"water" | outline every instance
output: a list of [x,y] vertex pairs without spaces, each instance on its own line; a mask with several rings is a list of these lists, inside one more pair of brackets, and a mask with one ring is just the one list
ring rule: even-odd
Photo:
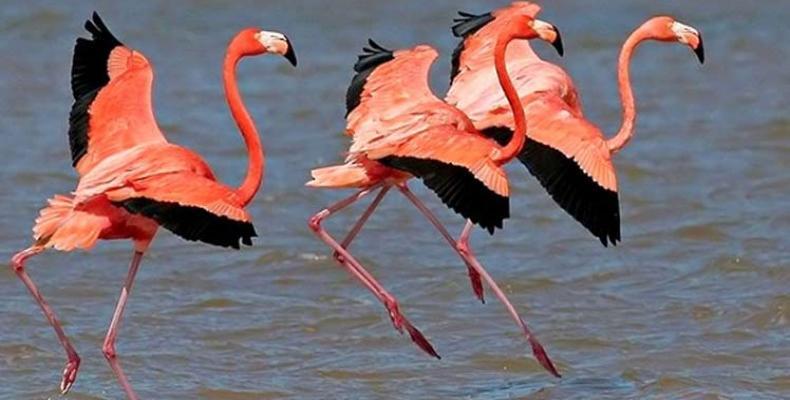
[[[432,72],[435,90],[444,93],[451,51],[455,43],[448,29],[454,10],[487,11],[503,2],[347,1],[287,1],[112,2],[7,2],[0,6],[0,100],[2,116],[0,246],[3,260],[28,244],[30,225],[45,198],[74,189],[74,177],[67,151],[68,75],[72,46],[84,20],[95,7],[122,41],[143,51],[156,66],[155,104],[158,119],[171,140],[199,150],[227,183],[239,183],[246,164],[244,149],[224,103],[219,72],[225,44],[237,29],[251,24],[288,33],[301,61],[298,70],[273,57],[245,60],[239,74],[246,101],[260,125],[269,160],[265,186],[250,210],[260,235],[254,247],[237,252],[185,242],[164,231],[157,239],[141,270],[117,346],[132,383],[143,398],[258,399],[302,398],[629,399],[764,399],[790,397],[790,256],[789,169],[790,41],[787,2],[651,1],[555,1],[545,5],[543,17],[562,28],[568,54],[562,62],[578,83],[588,117],[610,133],[620,124],[613,67],[626,34],[651,14],[672,13],[703,31],[709,62],[700,68],[690,51],[675,45],[645,44],[632,64],[640,115],[636,138],[617,159],[622,193],[623,244],[606,250],[556,206],[519,164],[511,166],[514,216],[494,239],[478,231],[473,239],[477,252],[545,344],[566,377],[556,380],[537,367],[518,331],[495,300],[479,305],[468,286],[464,266],[419,215],[396,194],[388,197],[352,250],[401,301],[405,314],[430,337],[444,359],[432,360],[394,332],[382,307],[328,257],[331,252],[306,229],[307,216],[347,193],[304,189],[310,167],[339,161],[348,142],[341,136],[344,92],[358,50],[369,35],[394,48],[429,41],[444,55]],[[92,253],[48,253],[31,261],[28,269],[61,317],[84,362],[70,399],[119,399],[122,395],[99,350],[130,258],[129,243],[103,243]],[[57,399],[56,388],[65,359],[49,325],[15,276],[7,269],[0,271],[0,399]],[[412,186],[455,231],[462,223],[419,185]],[[339,234],[362,209],[333,218],[326,226]],[[558,60],[547,45],[536,45],[549,60]]]

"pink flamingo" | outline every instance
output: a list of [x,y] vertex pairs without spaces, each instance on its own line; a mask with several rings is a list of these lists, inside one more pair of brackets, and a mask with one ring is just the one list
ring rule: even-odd
[[[618,64],[618,80],[624,112],[622,126],[614,137],[607,140],[599,129],[584,118],[579,97],[571,79],[560,67],[542,60],[533,52],[527,41],[515,41],[507,61],[508,70],[513,74],[529,125],[528,140],[518,157],[560,206],[584,226],[606,246],[609,242],[615,245],[620,239],[620,220],[616,173],[611,158],[633,137],[636,115],[634,98],[629,79],[629,62],[636,47],[647,39],[689,45],[701,62],[705,62],[702,38],[698,31],[667,16],[651,18],[632,33],[622,47]],[[537,5],[526,2],[514,2],[511,6],[478,16],[462,13],[452,31],[463,39],[454,53],[451,87],[445,101],[464,111],[483,134],[501,143],[509,141],[515,125],[508,113],[501,112],[507,103],[497,90],[495,78],[490,70],[493,60],[486,51],[508,20],[526,15],[534,17],[540,9]],[[468,252],[472,225],[468,222],[458,241],[458,247]]]
[[[306,184],[313,187],[360,189],[355,194],[318,212],[309,220],[309,225],[318,237],[334,249],[336,259],[370,290],[387,308],[394,327],[402,333],[404,328],[416,344],[431,356],[439,357],[426,337],[404,317],[395,298],[348,252],[347,248],[390,188],[395,187],[435,226],[446,240],[455,248],[455,241],[440,222],[408,188],[405,182],[413,176],[418,177],[452,209],[492,233],[509,214],[507,177],[501,166],[518,154],[526,138],[526,129],[523,108],[505,67],[505,53],[508,43],[515,39],[541,38],[559,47],[561,43],[557,30],[550,24],[526,16],[513,19],[500,31],[492,48],[496,76],[513,113],[517,135],[503,147],[482,136],[462,112],[438,99],[428,85],[428,70],[437,57],[437,52],[429,46],[421,45],[409,50],[389,51],[372,41],[355,66],[356,74],[347,93],[347,133],[353,141],[345,164],[312,170],[313,180]],[[473,276],[483,276],[523,330],[537,360],[555,376],[559,374],[543,348],[493,279],[471,255],[459,252]],[[342,242],[338,242],[322,228],[321,223],[326,218],[376,190],[378,194]]]
[[51,248],[61,251],[92,248],[99,240],[130,239],[134,246],[132,261],[102,347],[103,352],[128,398],[138,399],[119,363],[115,347],[119,325],[142,258],[160,226],[188,240],[239,249],[239,241],[248,246],[256,234],[245,206],[249,204],[259,189],[264,172],[264,154],[254,122],[244,106],[236,81],[236,65],[243,57],[269,53],[281,54],[296,66],[296,58],[291,44],[283,34],[250,28],[240,31],[230,42],[224,64],[223,76],[227,100],[247,147],[249,160],[246,176],[241,186],[234,189],[218,182],[209,166],[194,152],[168,142],[160,130],[153,115],[151,100],[153,68],[142,53],[124,46],[108,29],[96,13],[84,24],[92,39],[77,38],[74,52],[71,82],[74,100],[70,116],[69,138],[73,163],[81,178],[72,196],[55,195],[41,211],[33,229],[34,244],[12,256],[11,267],[29,290],[58,336],[68,358],[60,386],[61,393],[67,393],[76,380],[80,359],[53,311],[23,267],[27,259]]

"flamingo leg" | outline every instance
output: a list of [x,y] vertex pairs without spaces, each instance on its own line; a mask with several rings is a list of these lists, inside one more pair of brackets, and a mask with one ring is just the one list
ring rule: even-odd
[[505,307],[515,322],[519,325],[531,346],[533,354],[540,364],[555,377],[562,377],[559,373],[543,347],[536,337],[531,331],[523,318],[521,318],[515,308],[493,278],[489,274],[476,259],[473,252],[469,246],[468,242],[473,226],[472,222],[467,222],[462,232],[457,245],[459,251],[469,256],[472,263],[472,267],[477,270]]
[[61,344],[66,352],[67,360],[60,386],[61,393],[66,394],[72,387],[76,379],[81,360],[67,336],[57,316],[42,295],[30,277],[25,270],[24,264],[27,258],[34,256],[42,252],[44,248],[40,246],[33,246],[29,248],[19,252],[12,257],[11,266],[15,273],[28,289],[39,305],[50,324],[54,329]]
[[[347,249],[353,240],[361,230],[364,225],[383,199],[390,189],[390,186],[384,186],[377,195],[365,211],[360,217],[346,236],[341,242],[341,246],[345,249]],[[344,264],[345,261],[339,253],[336,250],[333,255],[337,262]]]
[[411,192],[405,182],[397,186],[402,194],[414,204],[421,212],[434,226],[456,252],[460,256],[467,266],[471,286],[476,296],[481,302],[485,303],[484,296],[484,292],[480,275],[473,266],[475,262],[479,265],[473,254],[463,252],[458,249],[456,241],[433,213]]
[[130,400],[137,400],[138,398],[134,392],[119,362],[117,355],[115,344],[117,338],[119,326],[122,318],[126,303],[133,287],[135,277],[139,268],[144,252],[136,250],[131,261],[127,277],[122,288],[115,310],[102,346],[102,351],[116,376],[119,383]]
[[332,248],[343,260],[342,265],[383,303],[388,310],[393,325],[401,334],[405,328],[414,343],[431,356],[441,358],[431,344],[425,337],[400,311],[397,299],[386,290],[356,259],[321,226],[324,219],[350,205],[384,184],[380,184],[363,190],[322,210],[310,218],[309,225],[314,234]]

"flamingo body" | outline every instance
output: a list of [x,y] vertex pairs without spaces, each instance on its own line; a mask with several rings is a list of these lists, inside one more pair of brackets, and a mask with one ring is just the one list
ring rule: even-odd
[[346,134],[353,138],[345,165],[317,169],[312,172],[313,179],[307,186],[320,187],[368,187],[386,180],[396,182],[417,176],[452,209],[493,233],[509,215],[508,186],[505,171],[491,159],[501,149],[495,142],[480,135],[471,122],[462,112],[435,97],[428,84],[429,69],[439,55],[431,46],[421,45],[410,49],[393,52],[371,43],[371,50],[361,56],[355,67],[356,73],[347,93],[347,121]]
[[[389,190],[395,187],[425,216],[466,263],[473,291],[483,301],[482,279],[486,281],[522,330],[538,362],[553,375],[560,376],[545,350],[494,280],[480,264],[469,247],[455,241],[440,221],[409,189],[406,180],[416,176],[449,207],[466,218],[469,229],[475,223],[493,233],[509,215],[509,190],[507,177],[501,166],[517,156],[525,142],[526,122],[523,109],[504,62],[507,46],[516,38],[530,39],[539,38],[551,42],[561,52],[562,48],[558,30],[552,25],[526,16],[514,20],[506,27],[490,51],[496,59],[496,73],[513,115],[516,135],[503,146],[483,135],[461,110],[437,98],[428,85],[429,69],[439,55],[433,48],[423,45],[393,52],[370,40],[354,67],[356,73],[347,92],[346,132],[352,140],[345,164],[314,169],[308,187],[359,188],[358,192],[323,209],[310,218],[308,225],[318,237],[334,250],[334,258],[373,293],[387,308],[394,327],[400,332],[408,332],[413,342],[428,354],[438,358],[438,354],[422,333],[404,317],[395,298],[346,250]],[[340,243],[322,227],[322,221],[376,190],[378,194]]]
[[[514,84],[522,100],[529,125],[526,143],[518,158],[537,179],[557,203],[604,244],[616,244],[620,239],[620,217],[616,173],[603,135],[595,126],[584,120],[580,97],[570,76],[560,67],[540,59],[531,48],[527,40],[519,40],[510,45],[506,59],[507,65],[514,78]],[[494,138],[500,143],[507,142],[512,135],[514,124],[511,114],[507,112],[507,101],[498,89],[493,71],[493,60],[487,49],[493,46],[497,33],[508,20],[523,15],[536,16],[541,7],[529,2],[515,2],[510,5],[489,13],[490,17],[476,16],[485,23],[472,31],[453,31],[462,35],[452,63],[457,66],[451,74],[453,80],[445,100],[465,112],[483,134]],[[465,13],[467,19],[475,17]]]
[[[542,60],[531,50],[528,41],[522,40],[513,44],[506,60],[522,102],[529,125],[526,142],[518,158],[560,206],[599,239],[603,246],[621,241],[619,202],[616,172],[612,160],[614,154],[626,145],[632,136],[636,117],[635,104],[629,81],[628,64],[636,46],[647,39],[686,44],[695,52],[700,62],[704,62],[704,50],[701,36],[698,31],[667,16],[658,16],[650,19],[633,32],[623,46],[618,63],[618,78],[625,117],[619,132],[612,139],[606,139],[600,129],[584,118],[579,96],[569,75],[560,67]],[[534,17],[541,9],[530,2],[518,2],[479,17],[463,12],[452,32],[462,38],[454,54],[450,88],[446,100],[463,110],[483,133],[501,143],[509,141],[516,124],[505,110],[507,102],[498,89],[492,73],[494,61],[487,52],[504,24],[511,19],[526,15]]]
[[250,161],[244,182],[238,190],[219,183],[207,163],[197,154],[185,148],[167,142],[154,118],[151,99],[153,69],[143,54],[124,46],[109,30],[95,12],[85,25],[92,38],[78,38],[74,50],[71,87],[74,99],[69,118],[69,140],[72,162],[80,177],[76,188],[71,195],[55,195],[40,212],[33,228],[34,245],[13,255],[11,266],[37,302],[56,333],[68,357],[60,387],[62,394],[68,392],[76,380],[80,359],[55,314],[25,270],[25,260],[50,248],[62,251],[92,248],[100,240],[131,239],[134,244],[134,255],[102,348],[103,352],[128,398],[138,399],[119,363],[115,346],[119,325],[141,261],[160,225],[185,239],[238,249],[240,244],[251,245],[256,234],[246,207],[260,187],[264,169],[263,149],[253,122],[243,105],[235,80],[235,66],[242,57],[267,53],[281,53],[295,66],[296,59],[289,41],[281,33],[247,29],[238,33],[230,43],[225,63],[224,80],[229,105],[247,145]]

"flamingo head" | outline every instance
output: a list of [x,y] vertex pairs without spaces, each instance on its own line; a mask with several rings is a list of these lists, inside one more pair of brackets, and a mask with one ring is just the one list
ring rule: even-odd
[[523,14],[514,16],[509,22],[512,38],[517,39],[534,39],[539,38],[551,44],[556,50],[561,57],[564,53],[562,40],[558,29],[553,24],[537,19],[535,19],[528,15]]
[[541,39],[551,44],[556,50],[560,56],[564,56],[564,51],[562,39],[559,31],[557,27],[544,21],[537,19],[532,19],[532,27]]
[[283,33],[272,31],[268,31],[252,28],[248,28],[239,32],[233,40],[231,44],[241,55],[250,56],[259,55],[269,53],[283,55],[293,66],[297,66],[297,59],[292,45],[289,39]]
[[673,18],[668,16],[659,16],[651,19],[646,23],[652,25],[654,36],[657,40],[669,42],[677,42],[689,46],[696,55],[700,63],[704,63],[705,57],[703,42],[701,34],[698,30],[690,26],[677,21]]

